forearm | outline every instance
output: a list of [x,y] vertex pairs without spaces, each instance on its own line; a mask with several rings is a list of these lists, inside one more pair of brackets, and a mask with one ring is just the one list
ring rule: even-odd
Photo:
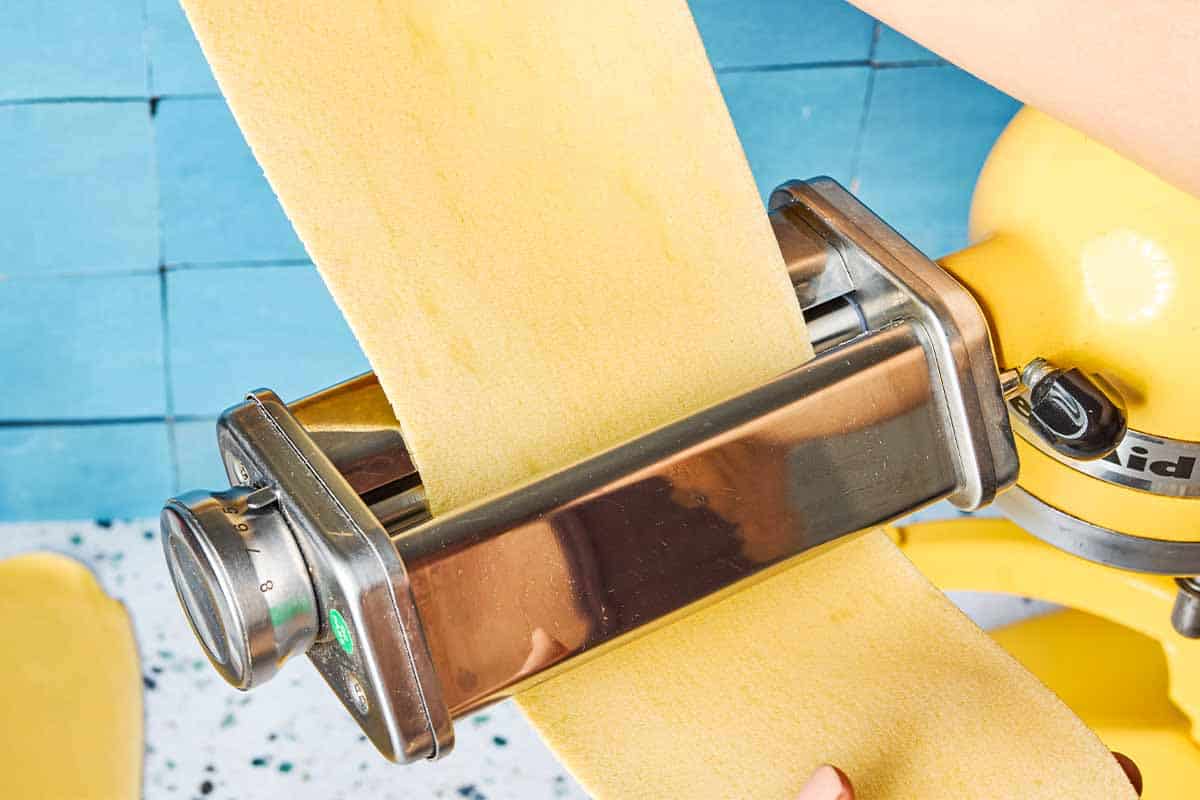
[[1127,156],[1185,190],[1200,195],[1200,4],[1192,0],[997,0],[851,0],[862,9],[1009,94],[1056,117]]

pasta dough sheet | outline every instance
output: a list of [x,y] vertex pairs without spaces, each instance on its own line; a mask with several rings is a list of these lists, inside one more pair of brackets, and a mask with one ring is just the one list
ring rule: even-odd
[[190,0],[184,4],[238,123],[371,362],[399,418],[436,513],[498,491],[660,425],[797,365],[811,353],[791,286],[713,76],[683,3],[437,0],[376,3]]
[[142,679],[131,625],[122,605],[105,594],[89,571],[76,561],[54,554],[38,553],[0,561],[0,710],[0,797],[22,800],[26,798],[70,798],[74,800],[132,800],[140,795],[142,751]]
[[834,763],[852,777],[859,800],[1090,800],[1135,797],[1129,783],[1111,755],[1069,710],[934,588],[880,531],[845,544],[531,690],[520,697],[522,707],[587,789],[606,798],[794,798],[810,773],[823,762]]
[[[811,354],[795,301],[745,160],[684,2],[523,0],[487,3],[438,0],[399,2],[184,0],[190,19],[247,139],[376,370],[404,428],[436,514],[491,493],[688,413],[799,364]],[[698,796],[787,797],[816,762],[835,759],[856,772],[868,800],[935,796],[908,791],[918,781],[953,780],[954,797],[1090,798],[1122,796],[1121,773],[1099,742],[1048,693],[951,608],[885,540],[870,539],[814,561],[539,687],[520,699],[532,719],[591,790],[601,797]],[[985,779],[976,790],[967,777],[977,770]]]

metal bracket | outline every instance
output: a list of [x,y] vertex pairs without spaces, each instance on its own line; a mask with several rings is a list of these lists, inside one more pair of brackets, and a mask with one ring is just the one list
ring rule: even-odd
[[[230,409],[218,422],[218,440],[231,482],[273,487],[282,513],[301,548],[316,594],[320,632],[308,654],[314,665],[380,751],[390,759],[406,761],[440,756],[452,748],[453,730],[428,653],[404,565],[378,519],[273,392],[260,389],[248,396],[248,402]],[[347,626],[339,642],[330,629],[330,620],[337,618]]]
[[771,208],[789,207],[823,236],[838,253],[849,274],[855,299],[868,327],[874,329],[904,320],[915,320],[926,335],[931,357],[931,381],[941,392],[963,484],[947,499],[963,510],[973,510],[990,503],[999,491],[1015,482],[1018,466],[1013,436],[999,381],[989,328],[977,301],[969,292],[832,179],[823,177],[804,182],[794,181],[783,184],[770,197]]

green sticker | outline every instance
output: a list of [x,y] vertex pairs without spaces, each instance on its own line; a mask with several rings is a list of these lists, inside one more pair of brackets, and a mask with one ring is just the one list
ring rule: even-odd
[[340,612],[336,609],[331,609],[328,616],[332,632],[338,643],[347,655],[351,655],[354,650],[354,644],[352,635],[349,626]]

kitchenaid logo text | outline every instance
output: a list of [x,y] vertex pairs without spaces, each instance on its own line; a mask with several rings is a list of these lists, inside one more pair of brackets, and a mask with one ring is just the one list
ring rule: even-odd
[[1175,457],[1157,458],[1147,447],[1140,445],[1128,447],[1128,452],[1122,452],[1129,443],[1127,438],[1114,452],[1105,457],[1103,461],[1133,472],[1149,472],[1160,477],[1174,478],[1182,480],[1191,480],[1195,470],[1196,460],[1194,456],[1179,455]]
[[1026,397],[1020,396],[1010,402],[1015,427],[1025,438],[1044,452],[1076,470],[1100,479],[1150,492],[1171,496],[1200,496],[1200,471],[1196,468],[1200,459],[1200,443],[1153,436],[1130,428],[1116,450],[1103,459],[1087,462],[1070,460],[1042,445],[1039,438],[1029,425],[1030,407]]

